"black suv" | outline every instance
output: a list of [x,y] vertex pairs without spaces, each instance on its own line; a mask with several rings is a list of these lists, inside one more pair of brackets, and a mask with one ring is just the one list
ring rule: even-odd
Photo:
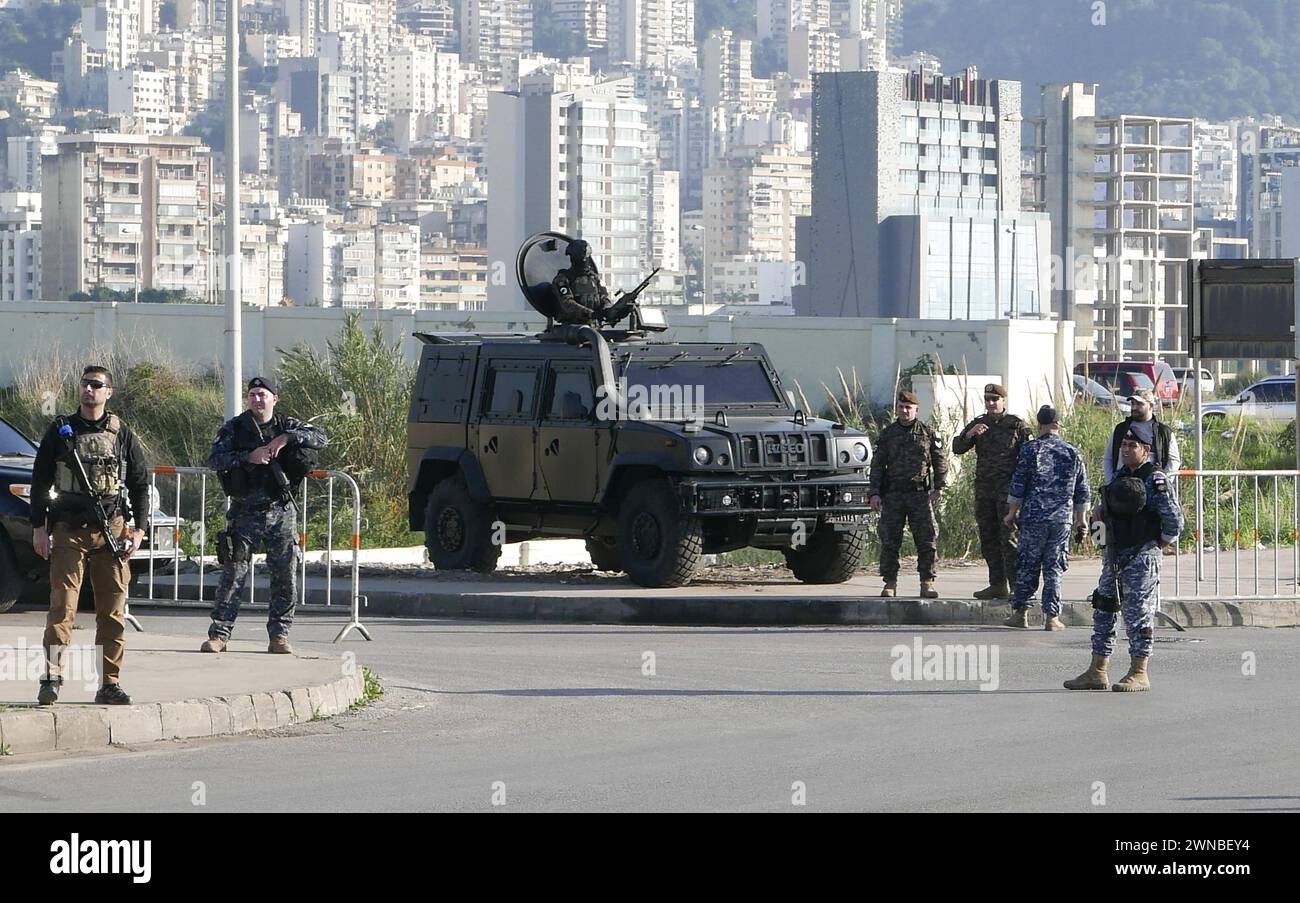
[[796,578],[809,583],[841,583],[853,575],[864,553],[870,516],[865,472],[871,452],[867,436],[841,424],[809,417],[795,407],[761,345],[657,342],[639,310],[630,330],[601,330],[591,326],[553,325],[540,335],[416,334],[424,343],[408,421],[409,518],[411,530],[423,530],[430,559],[438,568],[493,571],[503,544],[538,537],[583,537],[596,567],[624,571],[638,584],[655,587],[683,586],[696,573],[702,555],[750,546],[782,550]]

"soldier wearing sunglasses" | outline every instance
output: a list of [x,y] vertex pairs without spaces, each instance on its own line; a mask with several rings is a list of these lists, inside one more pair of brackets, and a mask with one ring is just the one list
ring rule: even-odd
[[[119,684],[125,645],[125,609],[130,576],[130,556],[139,548],[150,513],[148,467],[140,442],[126,425],[105,407],[113,395],[112,374],[103,367],[87,366],[77,390],[80,403],[77,413],[57,418],[42,438],[32,470],[31,515],[34,551],[50,561],[50,607],[43,642],[46,649],[47,670],[39,685],[38,702],[47,706],[57,701],[62,681],[61,664],[62,650],[69,645],[83,578],[89,577],[94,593],[96,620],[95,644],[103,649],[101,688],[94,699],[97,704],[126,705],[131,699]],[[123,555],[114,555],[95,506],[99,505]],[[130,519],[136,525],[128,532],[124,524]]]

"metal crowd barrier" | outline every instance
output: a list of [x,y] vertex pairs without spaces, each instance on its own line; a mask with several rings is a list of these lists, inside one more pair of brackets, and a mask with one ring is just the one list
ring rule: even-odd
[[1168,584],[1169,568],[1162,575],[1161,599],[1173,601],[1189,601],[1217,599],[1259,600],[1296,597],[1300,562],[1300,470],[1237,471],[1223,470],[1181,470],[1171,482],[1184,514],[1185,526],[1174,556],[1172,593]]
[[[334,480],[343,480],[351,488],[353,529],[351,534],[350,619],[333,641],[337,643],[355,629],[368,641],[372,638],[360,621],[360,608],[366,598],[359,593],[359,560],[361,525],[361,498],[359,486],[348,473],[331,470],[315,470],[308,475],[311,479],[326,480],[326,490],[325,606],[332,607],[333,563]],[[181,482],[185,475],[199,476],[198,567],[198,598],[204,602],[207,570],[219,570],[215,565],[209,569],[207,551],[207,497],[208,477],[216,473],[209,468],[159,465],[151,467],[150,486],[155,498],[161,498],[157,493],[157,475],[173,476],[175,484],[173,515],[176,519],[173,529],[172,601],[180,601],[182,549]],[[305,604],[307,595],[308,509],[308,480],[303,480],[299,503],[299,543],[302,551],[298,586],[299,604]],[[147,600],[155,601],[155,556],[150,556],[148,565]],[[251,560],[247,582],[247,601],[253,603],[256,597],[256,564]]]

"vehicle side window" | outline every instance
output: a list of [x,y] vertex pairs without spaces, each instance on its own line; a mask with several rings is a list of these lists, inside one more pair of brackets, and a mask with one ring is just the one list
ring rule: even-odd
[[503,418],[527,418],[533,414],[538,376],[538,369],[499,369],[495,367],[490,370],[489,393],[483,412],[488,416]]
[[548,419],[561,420],[590,421],[594,410],[594,397],[591,372],[587,369],[576,371],[555,371],[546,408]]
[[1175,377],[1171,368],[1166,364],[1159,364],[1156,369],[1157,383],[1175,380]]
[[1250,391],[1253,393],[1255,402],[1280,402],[1282,398],[1279,385],[1270,383],[1261,383],[1251,387]]
[[1280,392],[1279,401],[1293,403],[1296,401],[1296,388],[1294,382],[1276,384]]

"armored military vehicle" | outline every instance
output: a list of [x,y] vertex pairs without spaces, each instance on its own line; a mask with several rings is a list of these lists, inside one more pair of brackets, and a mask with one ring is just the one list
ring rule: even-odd
[[568,236],[545,232],[524,242],[516,266],[521,288],[533,306],[548,317],[546,329],[538,335],[416,333],[423,346],[407,427],[410,529],[424,532],[430,560],[440,569],[494,570],[504,543],[540,537],[584,538],[594,564],[601,570],[622,571],[643,587],[675,587],[691,581],[703,555],[751,546],[781,550],[796,578],[809,583],[840,583],[852,576],[865,550],[870,513],[865,473],[871,449],[864,433],[798,411],[761,345],[750,343],[682,343],[657,339],[666,326],[653,309],[642,310],[630,292],[611,302],[630,319],[620,330],[593,313],[591,322],[555,322],[557,308],[550,282],[564,265]]

